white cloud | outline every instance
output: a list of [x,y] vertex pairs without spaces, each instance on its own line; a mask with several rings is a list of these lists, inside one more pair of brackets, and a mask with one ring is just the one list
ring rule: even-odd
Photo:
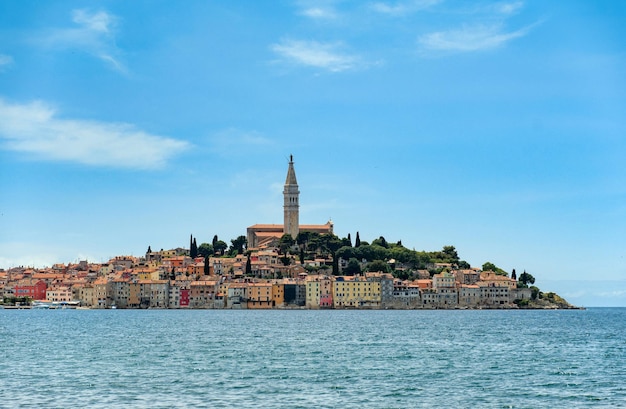
[[394,3],[380,2],[371,3],[370,8],[376,12],[393,16],[400,16],[416,12],[433,6],[441,2],[443,0],[413,0],[411,1],[402,1]]
[[525,4],[521,1],[513,1],[515,2],[510,2],[498,3],[494,5],[495,10],[501,14],[510,15],[514,14],[520,10],[524,5]]
[[45,32],[41,37],[37,38],[37,42],[45,47],[52,48],[58,48],[79,49],[91,54],[100,59],[112,68],[122,73],[126,73],[126,68],[119,57],[121,53],[115,42],[115,34],[118,18],[112,14],[103,11],[91,12],[87,10],[72,10],[72,21],[79,27],[56,29]]
[[299,10],[298,14],[312,19],[323,20],[331,20],[337,18],[338,14],[335,7],[337,2],[334,0],[300,0],[296,3]]
[[7,66],[13,64],[13,59],[11,56],[3,54],[0,54],[0,70],[2,70],[4,66]]
[[338,72],[356,68],[359,63],[359,58],[341,51],[342,47],[342,43],[322,43],[314,41],[284,40],[279,43],[271,46],[271,49],[285,60],[285,61],[301,65],[324,69],[333,72]]
[[307,8],[302,10],[300,14],[310,18],[317,19],[335,19],[337,16],[336,12],[333,9],[321,7],[313,7]]
[[106,123],[95,121],[64,119],[58,118],[56,111],[48,105],[40,101],[27,104],[11,104],[0,99],[0,140],[2,149],[31,154],[39,159],[75,162],[88,165],[121,168],[152,169],[164,166],[171,157],[180,153],[190,147],[187,142],[150,134],[124,123]]
[[425,50],[463,52],[477,51],[496,48],[505,44],[513,39],[523,37],[529,32],[531,27],[527,27],[513,32],[503,32],[500,24],[494,25],[480,25],[466,26],[461,29],[429,33],[419,37],[418,41],[424,51]]

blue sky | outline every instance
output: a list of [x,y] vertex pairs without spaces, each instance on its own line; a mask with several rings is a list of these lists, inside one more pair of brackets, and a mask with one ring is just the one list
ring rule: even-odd
[[86,258],[97,263],[119,254],[142,255],[149,245],[154,249],[187,246],[190,233],[203,243],[216,235],[228,242],[254,223],[282,223],[282,191],[289,154],[293,154],[301,193],[301,223],[324,223],[331,217],[337,234],[370,241],[381,235],[417,250],[437,250],[451,244],[473,267],[491,261],[505,270],[530,271],[544,291],[555,291],[574,303],[587,306],[626,306],[626,27],[626,3],[614,1],[528,1],[472,2],[436,0],[398,1],[184,1],[21,1],[0,3],[0,266],[43,265]]

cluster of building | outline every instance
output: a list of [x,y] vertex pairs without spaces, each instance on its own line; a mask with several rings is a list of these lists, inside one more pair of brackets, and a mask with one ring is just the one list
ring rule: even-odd
[[[86,261],[75,264],[57,264],[47,269],[15,268],[0,271],[0,291],[4,298],[23,298],[54,303],[75,303],[91,308],[334,308],[456,308],[503,307],[512,306],[514,301],[532,298],[530,289],[518,289],[516,280],[490,272],[474,270],[454,270],[454,266],[444,266],[447,270],[431,277],[428,271],[419,271],[419,279],[411,281],[395,280],[391,274],[374,272],[353,276],[328,276],[332,260],[321,258],[298,263],[293,256],[285,263],[285,254],[280,254],[279,243],[285,233],[295,239],[300,232],[323,234],[333,234],[333,222],[319,225],[299,225],[299,191],[293,161],[291,156],[284,189],[284,224],[257,224],[247,228],[247,254],[234,257],[189,257],[190,251],[182,248],[148,253],[143,257],[120,256],[100,264],[91,264]],[[339,260],[340,271],[347,265],[346,260]]]
[[60,303],[74,302],[88,308],[220,308],[241,309],[286,308],[335,309],[362,308],[509,308],[515,300],[531,299],[531,291],[526,288],[518,288],[515,280],[489,271],[483,272],[475,269],[445,271],[431,277],[428,271],[419,271],[420,279],[408,281],[396,279],[389,273],[370,272],[354,276],[336,276],[306,272],[315,269],[324,272],[327,259],[311,260],[304,266],[297,263],[285,266],[277,249],[258,250],[251,253],[249,266],[251,273],[246,274],[247,256],[242,255],[232,258],[210,257],[208,270],[202,257],[192,259],[181,249],[148,254],[140,258],[126,256],[114,258],[104,264],[91,264],[84,261],[77,264],[58,264],[46,269],[15,268],[0,271],[0,289],[4,298],[27,297],[33,300]]

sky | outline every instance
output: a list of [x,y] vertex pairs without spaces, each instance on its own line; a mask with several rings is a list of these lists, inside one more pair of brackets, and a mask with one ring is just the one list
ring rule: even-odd
[[143,255],[149,246],[154,250],[188,246],[191,233],[199,243],[210,242],[215,234],[228,243],[256,223],[283,223],[282,195],[289,155],[293,154],[300,191],[300,222],[320,225],[331,219],[337,235],[371,241],[379,236],[417,250],[434,251],[451,244],[474,267],[489,261],[508,271],[529,272],[543,291],[553,291],[580,306],[626,306],[626,24],[626,3],[615,1],[458,1],[436,0],[360,1],[319,0],[245,1],[53,1],[0,1],[0,267],[41,266],[79,261],[104,262],[115,255]]

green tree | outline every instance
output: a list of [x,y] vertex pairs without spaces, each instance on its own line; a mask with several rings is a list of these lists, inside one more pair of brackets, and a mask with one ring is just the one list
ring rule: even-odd
[[213,247],[214,251],[222,256],[223,256],[225,252],[228,247],[227,243],[221,240],[217,240],[213,245]]
[[204,275],[210,275],[210,258],[209,254],[208,254],[204,256],[204,267],[203,271]]
[[213,237],[211,245],[214,247],[215,247],[215,245],[219,240],[217,235],[213,235],[215,236]]
[[356,258],[350,258],[347,265],[344,271],[345,275],[352,276],[357,275],[361,273],[361,268],[360,264]]
[[520,276],[518,281],[524,285],[533,284],[535,283],[535,279],[532,275],[528,273],[524,270],[524,271]]
[[345,260],[350,260],[350,259],[355,257],[356,252],[354,248],[346,246],[343,246],[337,250],[336,255],[336,256]]
[[198,254],[203,257],[207,257],[210,256],[214,254],[214,250],[212,245],[208,243],[202,243],[198,248]]
[[464,260],[460,260],[458,263],[458,268],[461,269],[471,269],[471,265],[466,261]]
[[513,280],[517,280],[517,277],[515,269],[513,269],[511,275],[511,277]]
[[282,235],[279,242],[279,246],[281,250],[281,252],[285,254],[289,252],[289,250],[293,247],[296,242],[292,236],[287,233]]
[[449,246],[444,246],[442,252],[450,263],[456,264],[460,261],[459,260],[458,254],[454,246],[448,245]]
[[232,252],[236,252],[236,254],[243,254],[246,246],[247,244],[247,240],[246,236],[241,235],[236,238],[231,240],[231,244],[230,251]]
[[198,248],[196,240],[196,238],[193,238],[192,247],[191,245],[190,252],[190,257],[194,259],[198,256]]
[[252,274],[251,259],[249,255],[248,255],[246,263],[245,271],[245,275],[248,276],[252,276]]
[[361,241],[359,236],[359,232],[357,230],[356,236],[355,243],[354,247],[357,248],[361,245]]
[[487,262],[483,264],[482,269],[484,271],[492,271],[497,275],[508,276],[508,273],[494,264],[490,262]]
[[367,264],[367,271],[372,272],[381,272],[386,273],[390,272],[390,270],[389,266],[385,261],[379,260],[375,260]]
[[386,240],[383,236],[380,236],[379,238],[372,241],[371,245],[378,245],[384,248],[388,248],[389,246]]
[[538,298],[540,298],[540,292],[539,288],[535,286],[532,286],[530,287],[531,291],[531,297],[534,301],[535,300]]

